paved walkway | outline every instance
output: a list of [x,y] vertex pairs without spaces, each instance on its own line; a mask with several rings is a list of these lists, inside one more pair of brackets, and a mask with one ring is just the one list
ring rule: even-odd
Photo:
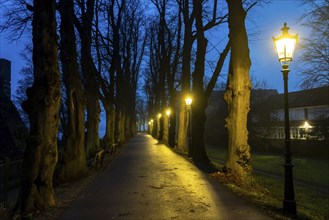
[[123,148],[119,156],[108,166],[104,172],[97,176],[93,182],[88,186],[81,198],[74,202],[72,206],[65,212],[61,218],[63,220],[83,219],[89,220],[132,219],[136,220],[141,219],[196,219],[203,220],[212,219],[216,220],[261,219],[271,219],[259,210],[241,198],[235,195],[200,171],[192,164],[163,145],[157,144],[157,141],[150,136],[145,134],[138,134]]

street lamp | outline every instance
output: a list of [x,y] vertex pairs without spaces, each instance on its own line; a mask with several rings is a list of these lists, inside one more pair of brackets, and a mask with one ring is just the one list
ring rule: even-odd
[[191,118],[191,111],[192,99],[191,97],[187,97],[185,100],[186,105],[188,114],[188,155],[190,158],[191,154],[191,149],[192,139],[191,135],[192,131]]
[[285,186],[284,191],[283,210],[295,216],[296,216],[296,202],[294,196],[293,171],[292,170],[293,166],[291,158],[292,156],[290,142],[290,134],[289,113],[288,90],[288,81],[289,65],[292,60],[293,55],[296,44],[298,40],[298,35],[290,35],[288,32],[289,28],[285,22],[282,30],[282,35],[276,38],[274,36],[273,38],[277,51],[280,64],[281,62],[284,84],[284,104],[285,126],[285,162],[284,166],[285,170]]
[[191,97],[187,97],[185,100],[187,106],[190,107],[192,103],[192,98]]
[[305,121],[302,127],[303,128],[307,131],[311,128],[313,127],[306,121]]
[[170,117],[171,111],[172,110],[168,109],[166,110],[166,114],[169,118]]

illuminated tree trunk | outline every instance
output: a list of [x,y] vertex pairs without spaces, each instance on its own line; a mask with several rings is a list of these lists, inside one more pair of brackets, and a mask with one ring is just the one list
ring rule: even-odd
[[224,97],[228,106],[228,115],[226,119],[226,126],[228,130],[228,153],[224,169],[225,171],[233,173],[237,178],[245,180],[251,168],[249,164],[250,156],[250,148],[248,144],[247,116],[249,111],[251,86],[249,72],[251,63],[249,55],[248,39],[245,27],[245,21],[246,13],[243,8],[241,0],[227,0],[229,11],[229,36],[231,44],[231,58],[229,68],[228,82],[226,91]]
[[163,144],[168,145],[169,129],[168,130],[169,126],[168,128],[169,125],[168,120],[169,120],[167,115],[165,114],[163,114],[163,139],[162,137]]
[[179,104],[180,102],[179,115],[178,133],[177,148],[180,150],[187,151],[186,143],[187,131],[187,113],[185,103],[185,98],[190,92],[190,80],[191,58],[191,53],[193,40],[192,29],[192,25],[194,20],[194,16],[190,14],[190,10],[189,0],[182,2],[180,6],[184,10],[182,11],[184,24],[184,37],[182,63],[182,86],[180,99]]
[[77,62],[76,43],[76,39],[74,31],[73,16],[73,0],[61,0],[60,5],[61,22],[60,29],[61,38],[60,47],[61,45],[60,56],[62,65],[63,79],[66,88],[67,96],[67,101],[68,119],[67,128],[65,132],[65,149],[61,163],[62,163],[59,175],[60,180],[74,179],[87,173],[86,158],[84,144],[84,114],[85,102],[84,93],[80,76],[78,63]]
[[[172,107],[170,108],[172,112],[171,111],[170,120],[170,124],[168,134],[169,132],[169,137],[168,143],[170,147],[174,147],[175,145],[175,140],[176,124],[176,120],[175,105],[173,104],[171,104]],[[170,103],[176,103],[172,100],[175,100],[175,96],[171,96],[171,100]]]
[[56,28],[56,18],[55,14],[56,8],[56,0],[45,1],[41,0],[34,0],[33,21],[32,20],[33,48],[34,82],[32,86],[26,90],[27,96],[27,100],[22,103],[23,110],[29,115],[30,127],[30,133],[26,140],[27,144],[24,159],[20,196],[17,208],[17,211],[24,215],[28,214],[36,210],[55,205],[55,201],[53,187],[53,175],[57,159],[57,137],[59,122],[59,116],[58,112],[60,103],[60,79],[57,56],[58,46]]
[[182,96],[179,97],[183,100],[180,100],[179,116],[178,125],[178,132],[177,143],[177,147],[179,150],[187,152],[187,132],[188,127],[187,112],[185,101]]

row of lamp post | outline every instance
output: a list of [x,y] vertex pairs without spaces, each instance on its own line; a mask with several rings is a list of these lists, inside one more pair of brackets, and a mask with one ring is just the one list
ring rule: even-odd
[[[290,35],[288,32],[289,28],[285,22],[282,30],[282,35],[276,38],[272,37],[275,44],[278,55],[279,60],[281,64],[282,68],[281,72],[283,73],[284,87],[284,97],[285,133],[285,160],[284,169],[285,173],[284,178],[285,183],[284,186],[284,191],[283,210],[286,212],[296,216],[296,203],[294,194],[293,173],[292,169],[294,165],[292,163],[292,156],[290,142],[290,135],[289,112],[288,85],[288,80],[289,66],[293,58],[294,50],[298,40],[298,35]],[[190,148],[191,148],[192,141],[191,132],[192,134],[191,115],[191,106],[193,101],[191,97],[187,97],[185,101],[188,117],[188,155],[191,156]],[[170,129],[170,114],[171,112],[169,108],[166,112],[169,121],[168,125]],[[153,119],[151,119],[149,123],[152,130],[153,128]],[[159,122],[162,115],[159,112],[158,116]]]
[[[192,132],[191,119],[191,111],[192,99],[189,95],[185,100],[186,107],[187,111],[188,127],[188,134],[187,132],[188,138],[188,153],[190,157],[190,147],[192,143],[191,130]],[[165,112],[168,119],[168,129],[169,131],[171,126],[170,121],[171,110],[169,107]],[[158,112],[157,116],[158,122],[157,120],[158,135],[161,136],[160,131],[160,119],[162,118],[162,114]],[[154,126],[154,120],[152,119],[151,118],[148,124],[149,124],[149,131],[152,135],[153,132]],[[169,135],[169,132],[168,133]]]

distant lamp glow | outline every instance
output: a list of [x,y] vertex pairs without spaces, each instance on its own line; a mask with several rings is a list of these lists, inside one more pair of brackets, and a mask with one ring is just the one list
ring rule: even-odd
[[166,114],[168,117],[170,116],[171,112],[171,110],[169,109],[167,109]]
[[294,54],[295,47],[297,43],[298,39],[298,34],[294,35],[290,35],[288,32],[289,28],[286,23],[284,23],[284,27],[280,30],[282,30],[282,35],[278,37],[277,38],[273,37],[273,40],[275,44],[279,60],[281,64],[283,69],[288,69],[289,66]]
[[149,121],[152,123],[155,121],[152,119]]
[[313,127],[306,121],[305,121],[303,125],[300,127],[304,128],[307,132],[307,130]]
[[160,113],[157,115],[159,119],[162,117],[162,114]]
[[187,97],[185,100],[187,106],[191,106],[192,102],[192,98],[191,97]]

